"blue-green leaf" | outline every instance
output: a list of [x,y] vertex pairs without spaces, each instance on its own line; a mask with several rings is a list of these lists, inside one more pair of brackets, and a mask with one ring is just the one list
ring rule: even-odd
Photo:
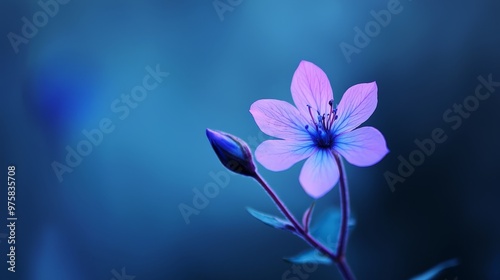
[[293,225],[289,222],[283,219],[267,214],[258,211],[251,208],[247,207],[247,211],[253,216],[265,224],[272,227],[279,229],[295,232],[295,229]]
[[434,279],[444,270],[451,267],[457,266],[459,263],[457,259],[451,259],[436,265],[436,266],[421,274],[410,279],[411,280],[429,280]]
[[299,264],[311,263],[328,265],[332,264],[332,263],[331,259],[317,251],[318,250],[309,250],[292,257],[284,258],[284,260],[292,263]]

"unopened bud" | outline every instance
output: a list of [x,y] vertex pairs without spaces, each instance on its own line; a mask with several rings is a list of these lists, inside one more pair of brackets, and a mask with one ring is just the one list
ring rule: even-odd
[[248,176],[254,176],[256,173],[256,168],[254,164],[249,146],[242,140],[235,136],[223,132],[206,129],[206,134],[216,154],[223,165],[230,170],[236,173]]

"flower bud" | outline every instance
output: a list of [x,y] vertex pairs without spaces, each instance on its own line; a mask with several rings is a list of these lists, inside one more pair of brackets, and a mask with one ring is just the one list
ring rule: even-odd
[[244,141],[232,135],[223,132],[206,129],[207,138],[208,138],[216,154],[223,165],[230,170],[236,173],[248,176],[254,176],[256,173],[256,168],[253,161],[250,149]]

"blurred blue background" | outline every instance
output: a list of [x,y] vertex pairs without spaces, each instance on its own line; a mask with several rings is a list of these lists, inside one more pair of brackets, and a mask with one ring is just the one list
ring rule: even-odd
[[[5,178],[8,165],[15,165],[17,185],[16,274],[7,272],[7,239],[0,237],[0,279],[126,279],[127,274],[137,279],[307,279],[286,273],[293,267],[281,259],[308,248],[301,240],[287,233],[264,226],[245,212],[246,205],[265,212],[279,214],[261,188],[253,180],[227,173],[217,159],[205,136],[205,127],[227,131],[247,141],[253,149],[268,137],[260,133],[248,110],[253,102],[264,97],[292,101],[289,89],[293,73],[301,60],[312,61],[328,73],[337,102],[350,85],[377,80],[379,101],[376,112],[365,125],[375,126],[385,135],[391,153],[376,165],[365,169],[347,165],[351,191],[352,211],[358,223],[349,241],[348,258],[359,279],[407,279],[447,259],[458,257],[462,264],[443,273],[440,279],[500,279],[499,167],[498,160],[500,87],[454,130],[443,119],[443,113],[475,92],[479,75],[500,81],[500,3],[496,1],[400,1],[399,12],[363,47],[346,59],[339,45],[344,42],[354,46],[355,27],[363,28],[374,19],[370,12],[385,9],[391,1],[305,1],[301,0],[257,1],[223,1],[206,1],[68,1],[49,6],[50,16],[37,1],[5,1],[1,2],[1,76],[0,127],[1,131],[0,160]],[[415,148],[414,139],[429,138],[434,128],[442,128],[449,137],[402,183],[397,184],[393,193],[384,178],[384,171],[397,172],[399,154],[406,158]],[[297,216],[312,202],[299,185],[298,176],[302,164],[280,173],[259,169]],[[66,165],[68,151],[87,139],[82,131],[98,130],[104,118],[113,129],[91,148],[75,167],[68,167],[58,180],[53,162]],[[184,204],[192,207],[196,190],[203,191],[207,184],[217,182],[215,178],[226,180],[205,206],[186,220],[178,208]],[[149,82],[159,82],[137,102],[128,104],[124,100],[149,74],[147,66],[170,74]],[[341,279],[335,267],[325,266],[305,275],[310,279]],[[318,214],[329,205],[338,205],[337,187],[318,202]],[[0,220],[7,218],[7,184],[1,184]],[[24,18],[41,26],[35,31],[26,26],[23,35]],[[6,226],[0,226],[0,233],[7,233]]]

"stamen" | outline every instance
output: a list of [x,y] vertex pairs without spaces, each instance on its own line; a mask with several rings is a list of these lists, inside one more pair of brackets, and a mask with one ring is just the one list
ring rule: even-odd
[[329,124],[329,126],[330,130],[333,126],[333,122],[338,118],[337,113],[337,108],[332,108],[336,105],[332,103],[334,102],[333,101],[332,99],[329,103],[331,107],[331,111],[332,117]]
[[316,121],[315,123],[314,118],[312,114],[312,107],[309,105],[307,105],[311,119],[316,126]]

